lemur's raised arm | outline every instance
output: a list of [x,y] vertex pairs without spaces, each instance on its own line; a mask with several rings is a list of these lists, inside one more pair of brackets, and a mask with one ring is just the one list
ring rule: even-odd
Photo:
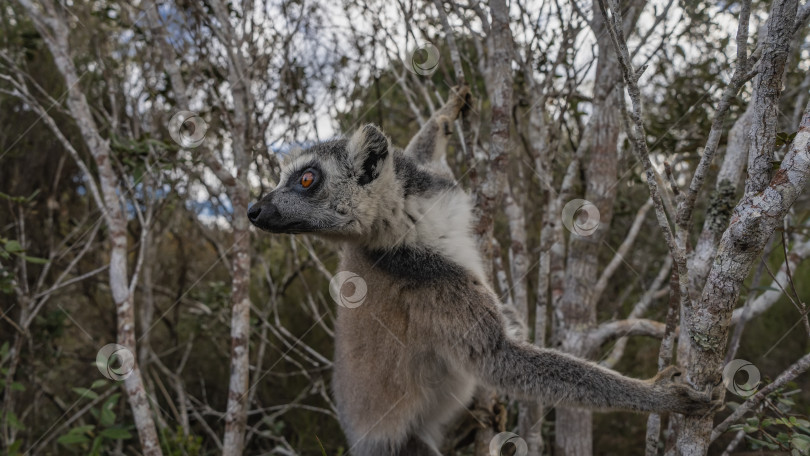
[[412,157],[419,163],[426,164],[431,162],[436,163],[442,162],[446,152],[448,141],[452,133],[452,124],[464,110],[470,108],[470,94],[468,86],[451,87],[446,104],[436,111],[411,140],[405,149],[405,155]]

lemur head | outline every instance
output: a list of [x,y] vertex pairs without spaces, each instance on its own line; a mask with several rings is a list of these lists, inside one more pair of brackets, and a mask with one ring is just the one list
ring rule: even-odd
[[361,128],[349,139],[340,139],[321,143],[292,155],[283,167],[278,186],[249,209],[248,218],[254,225],[263,230],[276,233],[315,233],[327,238],[342,239],[358,238],[369,232],[383,210],[390,210],[390,205],[399,192],[394,176],[393,160],[389,140],[376,126],[369,124]]

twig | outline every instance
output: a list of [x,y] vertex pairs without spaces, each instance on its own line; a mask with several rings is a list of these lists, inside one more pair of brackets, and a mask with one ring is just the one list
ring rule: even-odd
[[711,435],[711,441],[715,440],[746,413],[751,410],[766,399],[767,395],[799,376],[810,368],[810,352],[801,358],[782,373],[770,384],[766,386],[750,397],[744,402],[728,417],[713,429]]
[[788,218],[786,217],[784,221],[784,228],[782,231],[782,242],[785,261],[786,273],[790,286],[795,298],[795,303],[799,311],[803,316],[803,320],[808,336],[810,336],[810,321],[808,321],[806,305],[799,296],[794,283],[788,259],[789,254],[787,244],[787,238],[786,233],[788,229]]
[[703,186],[707,171],[711,165],[722,135],[724,122],[726,118],[732,101],[743,84],[747,81],[748,63],[747,45],[751,0],[743,0],[741,8],[736,38],[737,48],[737,61],[734,73],[722,96],[713,120],[712,125],[702,157],[696,168],[690,184],[684,197],[678,208],[676,223],[684,236],[688,236],[691,226],[695,203],[698,195]]
[[447,42],[450,52],[451,60],[453,64],[457,84],[462,84],[466,81],[456,41],[446,13],[441,0],[434,0],[434,5],[435,5],[444,28]]
[[646,140],[646,134],[642,118],[640,92],[637,82],[647,67],[642,67],[637,70],[633,69],[622,26],[621,14],[615,0],[611,0],[611,10],[609,15],[604,0],[599,0],[598,4],[605,19],[607,28],[614,45],[622,69],[623,79],[632,102],[633,109],[630,115],[634,123],[634,131],[628,131],[638,158],[642,162],[646,175],[646,180],[655,206],[657,219],[670,252],[673,258],[680,277],[681,297],[685,304],[691,306],[691,300],[688,290],[688,275],[685,250],[677,245],[664,207],[664,203],[659,189],[655,170],[652,165]]

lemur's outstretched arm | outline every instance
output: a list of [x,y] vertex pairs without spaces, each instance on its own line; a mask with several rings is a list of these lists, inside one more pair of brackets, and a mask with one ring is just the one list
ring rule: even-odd
[[640,411],[673,412],[691,415],[709,412],[712,406],[710,393],[702,393],[674,379],[680,373],[672,366],[651,380],[640,380],[627,377],[593,363],[551,349],[540,349],[531,345],[504,339],[503,344],[495,350],[490,351],[479,366],[479,371],[486,382],[512,394],[528,398],[538,398],[548,404],[580,405],[590,408],[617,409]]
[[515,396],[538,399],[547,404],[564,404],[591,408],[620,409],[639,411],[672,412],[693,415],[706,413],[718,404],[712,400],[712,391],[699,392],[684,382],[677,380],[678,370],[673,367],[666,369],[653,379],[641,380],[627,377],[598,365],[555,350],[539,348],[510,338],[504,333],[502,319],[490,306],[484,306],[481,312],[476,312],[474,329],[462,334],[464,341],[458,345],[466,351],[455,356],[466,356],[470,366],[482,381],[502,391]]
[[451,89],[447,101],[444,106],[433,114],[412,139],[405,150],[405,154],[414,157],[419,163],[426,164],[436,161],[446,153],[447,142],[452,133],[452,124],[458,117],[469,100],[469,86],[456,86]]

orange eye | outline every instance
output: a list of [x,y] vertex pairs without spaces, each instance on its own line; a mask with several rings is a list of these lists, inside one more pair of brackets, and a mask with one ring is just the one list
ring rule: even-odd
[[300,183],[302,187],[307,188],[311,186],[314,181],[315,177],[313,173],[311,172],[305,172],[301,177]]

